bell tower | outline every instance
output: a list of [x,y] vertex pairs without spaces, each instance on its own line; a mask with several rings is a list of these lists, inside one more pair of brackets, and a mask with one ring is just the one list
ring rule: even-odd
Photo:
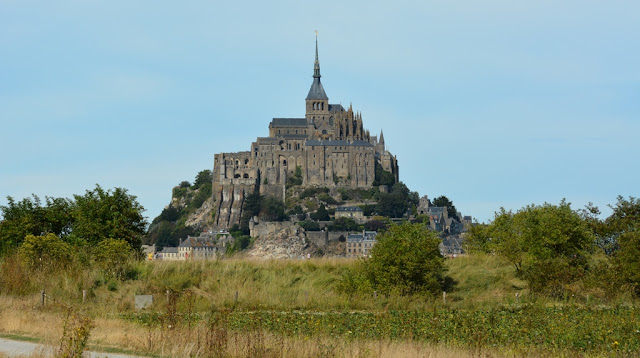
[[306,98],[306,116],[307,122],[310,127],[312,126],[316,129],[320,128],[323,124],[329,120],[329,107],[328,98],[321,82],[320,68],[318,56],[318,49],[317,30],[316,32],[316,39],[315,56],[313,80],[312,84],[307,97]]

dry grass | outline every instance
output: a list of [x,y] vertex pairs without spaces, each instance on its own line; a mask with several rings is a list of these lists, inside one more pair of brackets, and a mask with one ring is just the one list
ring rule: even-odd
[[[163,327],[150,328],[119,319],[95,318],[89,344],[91,349],[117,348],[126,352],[141,355],[156,355],[170,357],[354,357],[476,357],[483,356],[470,351],[448,347],[440,347],[412,341],[364,341],[350,340],[343,337],[327,337],[301,338],[289,337],[268,333],[262,330],[239,332],[228,331],[226,327],[213,327],[204,322],[191,328],[181,327],[170,329]],[[0,333],[21,335],[39,338],[43,344],[57,346],[62,330],[64,311],[54,305],[43,308],[33,304],[38,298],[23,300],[2,296],[0,300]],[[33,357],[50,356],[43,351],[29,356]]]

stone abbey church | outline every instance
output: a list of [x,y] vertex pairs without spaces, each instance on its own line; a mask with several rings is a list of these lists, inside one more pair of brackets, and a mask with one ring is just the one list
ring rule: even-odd
[[305,101],[306,114],[304,118],[274,118],[269,125],[269,136],[256,138],[249,151],[233,153],[219,153],[214,156],[213,185],[213,194],[216,228],[227,228],[240,221],[244,197],[258,189],[262,195],[273,195],[284,199],[286,178],[294,175],[298,166],[302,171],[302,187],[334,187],[371,188],[374,182],[376,162],[398,180],[398,165],[396,157],[386,150],[382,131],[379,137],[370,135],[369,131],[364,128],[361,114],[353,111],[351,105],[347,110],[341,104],[330,104],[322,84],[318,56],[318,47],[316,38],[315,60],[312,84]]

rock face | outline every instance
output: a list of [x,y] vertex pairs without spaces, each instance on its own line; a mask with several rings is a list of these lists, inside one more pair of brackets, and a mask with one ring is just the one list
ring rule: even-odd
[[308,255],[313,256],[318,252],[317,246],[307,240],[303,229],[295,225],[275,225],[270,228],[274,231],[267,232],[255,238],[252,248],[248,250],[247,255],[251,257],[267,259],[271,259],[302,258]]
[[203,229],[209,229],[209,225],[213,207],[213,199],[214,198],[210,197],[203,202],[202,206],[198,208],[195,212],[187,216],[186,225],[196,227]]

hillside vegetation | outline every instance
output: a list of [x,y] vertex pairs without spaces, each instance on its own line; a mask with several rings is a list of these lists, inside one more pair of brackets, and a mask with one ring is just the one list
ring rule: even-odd
[[[375,356],[394,347],[413,352],[426,351],[440,352],[440,356],[462,356],[482,352],[489,355],[570,356],[588,354],[625,355],[640,349],[640,336],[637,332],[640,313],[633,300],[622,297],[606,301],[577,297],[559,301],[532,295],[507,262],[493,255],[478,254],[444,261],[453,282],[446,298],[418,295],[351,294],[340,289],[345,274],[357,264],[357,260],[320,259],[299,261],[259,261],[240,259],[213,261],[161,262],[131,262],[123,280],[107,276],[103,270],[62,271],[54,275],[41,270],[26,268],[7,257],[2,263],[0,309],[4,322],[0,323],[0,333],[31,336],[52,340],[60,335],[69,307],[92,320],[94,326],[89,344],[93,346],[113,346],[140,354],[161,354],[194,355],[183,350],[198,343],[201,349],[221,348],[222,356],[245,356],[249,350],[259,350],[258,356],[272,356],[267,352],[279,352],[285,356],[307,356],[304,349],[329,356],[347,356],[346,352],[359,352],[360,356]],[[154,304],[141,312],[135,309],[134,294],[153,294]],[[41,289],[51,298],[44,307],[39,306]],[[308,347],[298,347],[297,339],[311,340]],[[82,304],[82,289],[88,292],[86,303]],[[240,337],[250,337],[251,342],[241,341]],[[12,314],[19,305],[21,315]],[[181,345],[172,346],[170,338]],[[139,338],[133,338],[132,332],[138,332]],[[42,320],[50,323],[46,326],[41,325]]]

